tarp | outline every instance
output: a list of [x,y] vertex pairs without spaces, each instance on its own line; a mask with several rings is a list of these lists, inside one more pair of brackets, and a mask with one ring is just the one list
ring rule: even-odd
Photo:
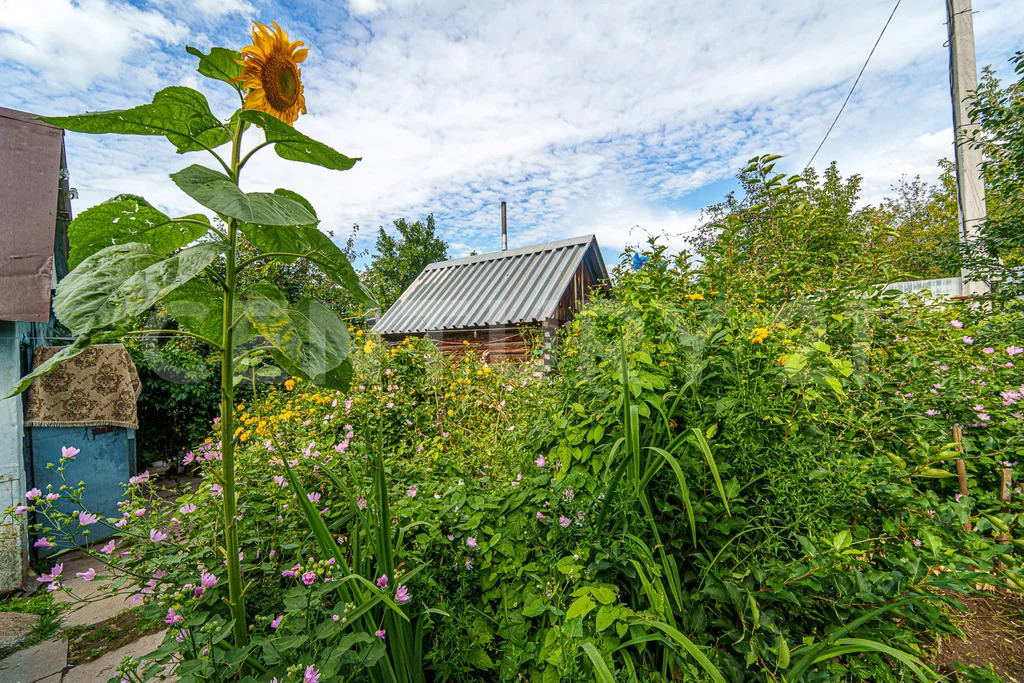
[[63,130],[31,119],[32,115],[0,107],[0,320],[46,322],[50,316],[50,297],[53,281],[53,255],[63,134]]
[[[83,353],[57,366],[50,375],[36,379],[29,388],[25,423],[26,427],[75,427],[114,426],[138,429],[137,399],[141,391],[141,382],[134,364],[123,344],[100,344],[88,347]],[[36,347],[33,351],[33,367],[37,366],[57,353],[63,347]]]

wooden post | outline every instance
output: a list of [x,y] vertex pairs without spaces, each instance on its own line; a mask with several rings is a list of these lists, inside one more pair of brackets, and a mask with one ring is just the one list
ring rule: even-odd
[[[1012,476],[1012,469],[1003,467],[1001,471],[1000,478],[1000,501],[1004,504],[999,511],[1004,513],[1009,511],[1008,504],[1011,498]],[[999,541],[1000,544],[1005,544],[1010,542],[1010,532],[1000,532]],[[1000,559],[996,564],[996,568],[1001,570],[1007,567]]]
[[[969,492],[967,486],[966,467],[964,459],[960,457],[955,459],[957,474],[959,492],[961,496],[967,496]],[[954,425],[953,430],[953,439],[956,446],[956,450],[962,454],[962,433],[960,425]],[[969,521],[963,524],[964,531],[971,531],[971,525]]]

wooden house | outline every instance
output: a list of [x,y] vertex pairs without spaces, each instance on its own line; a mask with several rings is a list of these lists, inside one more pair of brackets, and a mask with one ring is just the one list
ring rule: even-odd
[[558,328],[569,323],[593,290],[608,288],[608,273],[595,236],[586,235],[562,240],[450,260],[429,265],[375,325],[373,330],[389,341],[397,341],[409,336],[428,336],[444,350],[463,349],[467,343],[493,360],[524,357],[532,350],[547,355],[553,346]]

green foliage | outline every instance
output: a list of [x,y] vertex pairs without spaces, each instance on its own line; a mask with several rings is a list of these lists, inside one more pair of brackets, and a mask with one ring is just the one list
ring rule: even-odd
[[314,164],[333,170],[343,171],[351,169],[360,158],[348,158],[328,146],[304,135],[291,126],[265,112],[244,109],[239,116],[241,120],[256,125],[264,131],[268,145],[273,143],[276,153],[283,159]]
[[236,182],[221,173],[200,165],[191,165],[180,171],[171,174],[171,178],[179,188],[200,204],[222,216],[233,218],[246,223],[280,226],[314,225],[319,221],[301,203],[280,194],[259,192],[245,193],[240,190]]

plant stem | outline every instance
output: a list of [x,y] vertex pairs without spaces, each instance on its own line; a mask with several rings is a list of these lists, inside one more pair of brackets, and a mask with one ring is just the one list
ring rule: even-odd
[[[234,306],[236,282],[237,221],[233,218],[227,218],[228,244],[226,255],[225,286],[222,319],[221,368],[221,404],[220,408],[223,493],[223,515],[230,609],[233,621],[233,639],[236,647],[245,647],[247,639],[246,614],[242,588],[237,530],[237,496],[235,488],[234,447],[234,395],[233,372],[234,350]],[[242,133],[241,123],[237,122],[232,141],[231,175],[233,182],[238,183],[239,156]]]

